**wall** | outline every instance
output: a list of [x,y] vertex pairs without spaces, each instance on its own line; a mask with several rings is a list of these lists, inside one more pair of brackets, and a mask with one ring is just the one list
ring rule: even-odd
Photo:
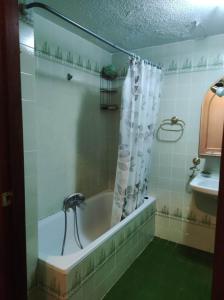
[[[38,15],[34,15],[34,27],[32,21],[32,15],[28,18],[21,18],[20,27],[21,71],[23,114],[24,148],[25,164],[26,218],[28,290],[32,291],[36,284],[36,269],[38,254],[38,234],[37,229],[38,219],[49,215],[61,209],[63,200],[66,195],[77,191],[82,192],[87,196],[111,188],[110,168],[111,164],[109,156],[111,152],[110,141],[112,137],[110,133],[114,123],[115,114],[100,111],[99,106],[100,71],[103,65],[111,64],[111,54],[89,42],[57,26]],[[71,73],[74,77],[70,82],[66,80],[67,73]],[[35,31],[35,52],[34,49],[34,29]]]
[[35,286],[36,282],[35,272],[36,268],[38,252],[37,227],[37,165],[36,167],[37,155],[36,130],[36,102],[34,96],[35,66],[34,52],[32,48],[34,45],[34,36],[32,27],[20,21],[20,53],[21,73],[22,95],[23,123],[24,148],[25,188],[26,223],[26,232],[27,254],[27,270],[28,290]]
[[[192,159],[198,155],[199,124],[200,122],[200,110],[204,95],[212,83],[223,77],[223,55],[224,35],[218,35],[201,40],[181,42],[155,47],[140,49],[134,51],[143,57],[150,58],[156,63],[162,63],[166,70],[163,82],[160,109],[157,128],[162,120],[175,116],[185,121],[186,125],[183,137],[177,143],[166,143],[155,140],[153,153],[150,182],[150,193],[156,196],[157,202],[156,233],[159,237],[207,251],[213,252],[216,216],[217,198],[211,197],[190,191],[187,185],[190,173],[189,169],[192,165]],[[215,173],[219,173],[219,158],[209,158],[201,161],[200,170],[207,169]],[[118,65],[121,73],[124,73],[127,63],[127,58],[120,54],[113,55],[113,63]]]
[[[38,149],[37,158],[38,190],[39,219],[61,210],[64,198],[69,194],[76,192],[81,192],[87,197],[108,189],[110,185],[110,132],[113,125],[114,112],[110,113],[100,110],[100,71],[103,65],[111,64],[111,54],[93,44],[36,14],[34,21],[36,53],[36,71],[35,96],[37,103],[37,145]],[[72,81],[67,80],[67,73],[73,74]]]
[[55,57],[60,58],[68,62],[72,62],[76,66],[78,65],[85,68],[90,68],[91,70],[100,71],[102,67],[110,63],[112,59],[112,55],[107,51],[79,36],[48,20],[46,15],[46,18],[34,13],[35,44],[35,47],[37,52],[43,52],[48,55],[51,59]]

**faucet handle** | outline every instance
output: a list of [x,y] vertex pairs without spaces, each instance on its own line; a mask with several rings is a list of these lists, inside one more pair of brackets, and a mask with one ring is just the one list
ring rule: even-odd
[[63,202],[63,210],[67,211],[70,208],[75,208],[75,207],[80,205],[85,200],[85,196],[83,194],[79,193],[76,193],[72,194],[66,197]]
[[196,157],[194,159],[193,157],[192,163],[196,166],[200,164],[200,158]]
[[80,202],[82,202],[86,199],[85,198],[84,194],[80,193],[76,193],[74,194],[77,199],[79,199]]
[[193,157],[192,164],[193,162],[193,166],[188,169],[191,170],[191,175],[190,173],[189,177],[192,178],[195,176],[196,172],[199,172],[200,170],[198,167],[198,166],[200,163],[200,158],[196,157],[194,159]]
[[80,201],[77,205],[80,209],[84,209],[86,207],[86,203],[82,201]]

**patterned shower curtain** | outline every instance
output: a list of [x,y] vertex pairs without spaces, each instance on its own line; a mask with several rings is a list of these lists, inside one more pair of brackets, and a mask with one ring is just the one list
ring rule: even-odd
[[161,75],[161,70],[137,59],[132,59],[130,63],[127,75],[123,85],[121,110],[120,129],[120,140],[118,150],[118,156],[114,195],[112,215],[112,225],[116,224],[122,220],[143,203],[148,184],[151,153],[156,121],[159,106]]

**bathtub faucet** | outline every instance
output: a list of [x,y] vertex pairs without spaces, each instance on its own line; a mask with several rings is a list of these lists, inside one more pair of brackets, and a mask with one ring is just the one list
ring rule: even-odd
[[63,206],[63,210],[66,211],[70,208],[74,209],[77,207],[75,206],[80,206],[84,201],[85,200],[85,196],[81,193],[76,193],[72,194],[68,196],[64,199]]

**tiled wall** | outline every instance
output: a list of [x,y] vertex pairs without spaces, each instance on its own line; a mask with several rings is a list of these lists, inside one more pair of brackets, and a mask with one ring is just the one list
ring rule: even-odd
[[60,27],[46,18],[41,17],[40,15],[34,14],[35,42],[35,48],[38,55],[42,53],[46,56],[50,57],[51,61],[54,57],[59,61],[66,61],[67,63],[74,64],[79,67],[99,73],[103,66],[107,65],[111,63],[112,55],[107,51],[97,46],[91,42],[68,30],[67,30],[61,26],[65,25],[62,22]]
[[[69,194],[76,192],[81,192],[87,197],[108,189],[109,185],[108,133],[112,117],[99,109],[99,77],[94,75],[71,69],[65,66],[50,62],[38,57],[36,61],[37,70],[36,83],[37,115],[38,173],[38,194],[39,218],[45,217],[62,209],[63,199]],[[72,81],[68,82],[66,78],[67,71],[75,76]]]
[[[43,51],[36,56],[36,69],[35,96],[37,104],[37,144],[38,150],[37,157],[38,193],[39,219],[61,210],[64,197],[75,192],[81,192],[87,197],[110,188],[110,132],[114,125],[113,119],[116,112],[109,113],[100,110],[100,83],[99,68],[111,63],[111,54],[83,39],[39,16],[35,16],[34,26],[36,46],[41,45],[48,48],[48,53]],[[67,80],[67,73],[73,74],[72,81]],[[85,54],[89,54],[89,59],[85,58]]]
[[21,73],[22,95],[23,121],[24,149],[25,175],[25,192],[26,214],[26,231],[27,255],[28,290],[35,285],[35,272],[37,261],[38,252],[37,229],[37,175],[37,165],[36,167],[37,155],[36,130],[36,102],[34,96],[35,66],[35,62],[34,53],[30,47],[33,47],[34,41],[33,28],[20,21],[20,53]]
[[[165,70],[170,73],[174,72],[175,73],[189,72],[210,69],[222,68],[224,64],[224,55],[223,51],[224,37],[224,33],[219,35],[212,36],[202,39],[185,41],[158,46],[151,47],[147,47],[140,49],[135,49],[134,52],[144,58],[149,59],[154,63],[158,63],[162,65]],[[127,55],[119,53],[113,54],[113,63],[118,66],[121,75],[124,75],[128,65],[128,60]]]
[[[38,55],[36,62],[38,70],[36,80],[34,74],[34,56],[31,47],[33,47],[33,29],[21,22],[21,58],[24,135],[27,233],[28,284],[31,288],[35,283],[35,271],[37,256],[37,205],[39,209],[39,217],[44,217],[60,209],[64,195],[75,191],[84,192],[87,196],[107,188],[113,188],[114,174],[116,162],[118,122],[119,113],[101,112],[99,108],[99,71],[102,66],[111,62],[111,55],[98,47],[37,16],[35,21],[37,25],[37,40],[36,47]],[[176,115],[187,122],[183,138],[174,144],[155,143],[151,176],[151,191],[157,198],[156,232],[158,236],[208,251],[212,251],[213,247],[216,207],[216,199],[189,192],[185,189],[192,158],[197,155],[199,126],[200,108],[205,93],[211,83],[222,77],[224,36],[220,35],[201,40],[178,43],[156,47],[140,49],[135,52],[145,57],[151,57],[153,61],[163,63],[168,71],[164,77],[164,81],[159,120]],[[127,64],[127,56],[114,54],[113,62],[119,66],[122,75]],[[219,159],[207,159],[206,163],[210,170],[218,172]],[[67,72],[72,73],[74,79],[70,82],[66,81]],[[36,86],[34,97],[33,86]],[[120,98],[118,93],[116,101]]]
[[[192,192],[188,186],[190,171],[189,169],[192,165],[192,159],[198,155],[199,132],[200,120],[200,110],[203,98],[212,83],[223,76],[223,72],[220,68],[216,70],[206,70],[198,72],[191,72],[176,74],[168,74],[164,77],[163,90],[161,97],[161,103],[159,115],[158,126],[162,120],[175,116],[183,120],[186,124],[183,136],[177,143],[170,143],[155,141],[153,153],[153,160],[151,172],[151,193],[157,195],[157,209],[158,213],[156,223],[156,234],[160,237],[165,238],[183,244],[211,252],[213,251],[216,216],[217,199],[214,197]],[[219,158],[209,158],[205,160],[201,159],[200,170],[206,169],[214,173],[219,173]],[[165,133],[167,140],[169,137],[169,133]]]
[[[153,62],[163,64],[166,71],[164,77],[162,89],[159,117],[157,128],[163,119],[169,118],[175,115],[186,123],[183,137],[178,142],[174,143],[159,142],[155,140],[151,170],[150,185],[150,193],[156,196],[157,200],[156,235],[163,238],[207,251],[213,252],[217,202],[217,198],[193,192],[188,188],[189,169],[192,165],[192,159],[198,155],[198,149],[200,114],[200,110],[203,99],[207,91],[212,83],[223,77],[224,53],[224,35],[219,35],[200,40],[183,42],[136,50],[135,52],[145,58],[151,58]],[[219,158],[207,158],[205,161],[203,158],[200,166],[201,170],[206,169],[215,173],[219,173]],[[113,57],[113,63],[118,65],[121,73],[127,65],[127,57],[116,53]],[[167,134],[166,138],[170,138]]]
[[[21,73],[22,87],[25,169],[26,211],[27,243],[28,289],[35,287],[35,274],[38,252],[37,222],[39,217],[44,217],[61,209],[63,198],[69,193],[78,191],[88,195],[110,188],[109,167],[109,151],[110,129],[113,123],[113,116],[99,110],[99,71],[102,66],[111,62],[111,54],[39,16],[35,16],[34,27],[28,22],[20,22]],[[47,45],[52,53],[45,53],[38,50],[38,45]],[[73,80],[69,83],[65,77],[69,71],[73,76]],[[63,57],[55,57],[55,51],[59,49]],[[36,51],[34,51],[34,28],[36,34]],[[68,62],[68,51],[70,55]],[[88,58],[85,54],[89,54]]]

